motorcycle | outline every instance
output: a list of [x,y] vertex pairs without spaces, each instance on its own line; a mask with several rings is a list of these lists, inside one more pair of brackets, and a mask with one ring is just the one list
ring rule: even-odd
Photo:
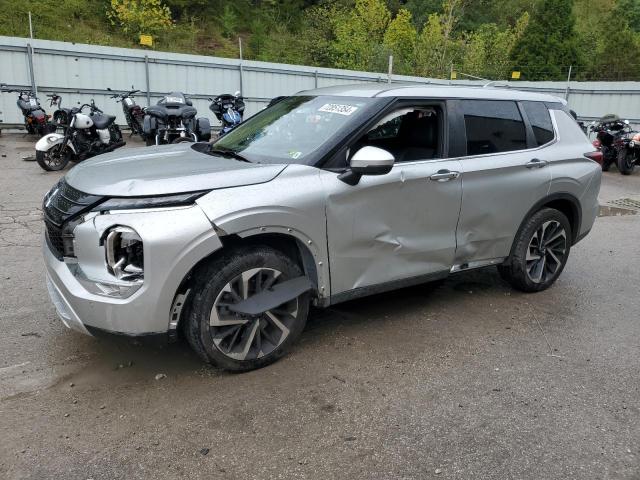
[[155,145],[185,142],[209,141],[211,136],[211,128],[208,118],[204,117],[196,118],[197,111],[193,106],[191,101],[182,92],[172,92],[165,96],[155,105],[146,108],[143,124],[143,130],[147,145]]
[[593,142],[594,147],[601,151],[603,155],[602,171],[607,171],[614,162],[622,175],[630,175],[633,171],[636,164],[640,164],[640,133],[633,131],[630,126],[628,120],[622,120],[616,115],[610,114],[603,117],[598,120],[591,123],[588,131],[596,133],[596,138]]
[[[140,135],[143,140],[145,140],[146,136],[143,129],[145,113],[145,108],[137,104],[134,99],[133,95],[141,91],[134,89],[132,85],[132,90],[118,94],[114,94],[110,98],[116,99],[117,102],[121,103],[124,116],[131,131],[131,135],[135,134]],[[112,91],[111,88],[107,88],[108,91]]]
[[18,93],[18,99],[16,103],[24,118],[24,124],[26,131],[30,134],[37,134],[41,136],[51,132],[52,130],[55,131],[55,127],[52,127],[49,122],[50,115],[46,114],[34,92],[27,90],[20,90],[3,88],[2,91],[9,92]]
[[219,138],[228,133],[236,127],[242,122],[245,108],[245,104],[243,99],[240,95],[239,90],[232,95],[230,94],[223,94],[209,100],[212,102],[209,107],[216,117],[222,124],[222,128],[219,134]]
[[[91,104],[84,104],[77,108],[70,109],[68,125],[64,128],[64,134],[52,133],[44,136],[36,144],[36,161],[45,171],[55,171],[63,169],[70,161],[77,162],[96,155],[112,151],[127,144],[123,141],[121,131],[115,121],[115,116],[105,114],[102,110],[98,108],[92,99]],[[87,107],[89,110],[88,114],[83,112]]]

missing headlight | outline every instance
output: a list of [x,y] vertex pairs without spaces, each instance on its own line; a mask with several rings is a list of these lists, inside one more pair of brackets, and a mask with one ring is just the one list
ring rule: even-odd
[[107,267],[110,273],[120,280],[129,281],[142,280],[144,271],[143,242],[139,235],[131,228],[122,226],[118,226],[109,230],[105,238],[105,250]]

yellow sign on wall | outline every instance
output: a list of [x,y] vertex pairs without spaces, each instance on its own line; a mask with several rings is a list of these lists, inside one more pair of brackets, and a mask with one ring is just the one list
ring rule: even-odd
[[451,74],[450,79],[453,80],[457,79],[457,72],[453,71],[451,71]]
[[140,38],[140,45],[142,45],[152,47],[153,45],[153,37],[150,35],[142,35],[141,33]]
[[521,79],[520,78],[521,72],[519,71],[512,71],[511,78],[515,80]]

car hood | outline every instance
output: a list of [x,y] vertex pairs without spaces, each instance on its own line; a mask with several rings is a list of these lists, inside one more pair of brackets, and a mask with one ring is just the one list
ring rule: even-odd
[[267,182],[274,179],[287,165],[263,165],[244,162],[236,159],[217,156],[202,153],[191,147],[197,144],[185,143],[180,144],[136,148],[117,151],[105,154],[83,161],[71,169],[66,176],[66,182],[74,188],[88,194],[119,197],[160,195],[241,186]]

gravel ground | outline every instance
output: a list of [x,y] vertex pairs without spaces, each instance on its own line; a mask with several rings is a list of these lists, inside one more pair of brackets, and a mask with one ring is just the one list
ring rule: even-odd
[[[640,282],[640,215],[605,216],[598,219],[592,233],[573,249],[568,265],[554,288],[531,296],[511,290],[492,269],[459,274],[438,285],[425,285],[340,305],[325,311],[314,311],[300,343],[287,358],[263,370],[234,376],[201,364],[183,342],[162,348],[83,336],[62,327],[47,296],[40,250],[40,200],[59,175],[45,172],[20,157],[32,152],[33,140],[21,135],[0,135],[0,279],[0,317],[4,333],[0,338],[0,479],[263,479],[268,478],[441,479],[640,479],[640,300],[637,289]],[[601,202],[640,194],[640,172],[624,178],[615,170],[604,175]]]

